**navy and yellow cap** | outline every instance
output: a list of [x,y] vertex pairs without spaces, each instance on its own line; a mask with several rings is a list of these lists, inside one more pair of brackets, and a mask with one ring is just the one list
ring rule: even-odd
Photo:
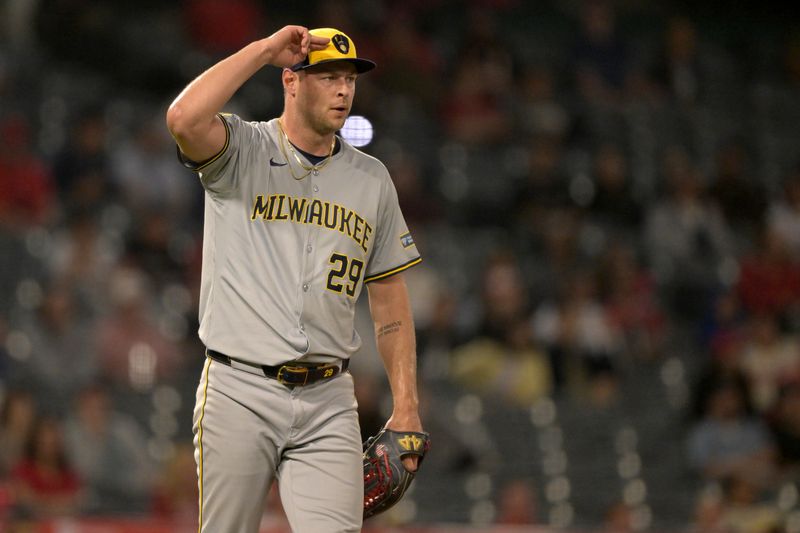
[[336,61],[346,61],[351,63],[355,66],[358,73],[363,73],[373,69],[376,65],[373,61],[366,59],[357,57],[356,48],[352,40],[345,34],[337,29],[329,28],[318,28],[309,30],[309,33],[315,36],[326,37],[330,39],[326,48],[309,52],[305,60],[292,66],[290,70],[295,71],[302,70],[320,64]]

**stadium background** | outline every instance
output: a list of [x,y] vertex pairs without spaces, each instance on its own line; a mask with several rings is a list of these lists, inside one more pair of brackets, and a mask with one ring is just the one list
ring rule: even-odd
[[[0,512],[7,531],[193,531],[196,491],[191,444],[191,411],[203,352],[195,336],[203,190],[180,165],[162,119],[167,105],[184,84],[216,60],[287,23],[342,28],[380,68],[360,80],[354,111],[375,125],[374,141],[363,149],[387,163],[425,263],[408,273],[418,330],[424,420],[435,445],[408,499],[369,527],[412,531],[503,530],[634,531],[800,531],[797,483],[800,457],[800,343],[800,37],[797,7],[754,3],[603,1],[444,0],[284,2],[245,0],[158,1],[8,0],[0,7],[0,464]],[[387,388],[371,336],[365,301],[357,319],[365,343],[354,364],[364,434],[371,434],[386,417]],[[268,68],[251,79],[227,108],[253,120],[275,116],[282,104],[277,70]],[[286,530],[274,493],[264,519],[264,531]]]

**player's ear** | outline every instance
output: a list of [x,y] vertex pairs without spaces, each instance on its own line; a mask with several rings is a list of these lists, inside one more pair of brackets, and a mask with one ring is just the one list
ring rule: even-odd
[[296,92],[299,74],[285,67],[282,72],[282,81],[284,93],[289,95],[294,96]]

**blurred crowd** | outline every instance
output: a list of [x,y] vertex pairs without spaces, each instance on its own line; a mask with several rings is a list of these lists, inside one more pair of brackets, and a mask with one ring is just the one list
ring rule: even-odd
[[[782,531],[797,496],[780,489],[800,480],[800,98],[800,36],[791,12],[776,15],[748,2],[721,14],[689,2],[471,0],[341,1],[294,3],[248,0],[185,0],[177,3],[68,0],[8,0],[0,10],[0,384],[0,513],[18,522],[58,516],[148,514],[193,524],[197,498],[190,420],[204,349],[196,338],[203,189],[178,161],[163,119],[167,104],[192,77],[244,44],[289,23],[341,28],[379,68],[359,80],[354,112],[373,121],[376,139],[364,150],[386,162],[424,262],[407,273],[415,314],[425,419],[433,428],[445,415],[427,385],[502,413],[525,412],[547,400],[574,413],[592,413],[640,402],[627,393],[650,367],[665,369],[663,385],[685,385],[685,394],[648,414],[675,421],[664,447],[678,447],[692,503],[689,509],[658,511],[642,522],[626,497],[612,498],[601,515],[555,518],[543,511],[554,499],[537,488],[537,466],[523,463],[499,479],[489,514],[455,515],[454,520],[575,525],[630,532],[654,524],[707,532]],[[385,418],[387,389],[362,308],[364,347],[354,360],[364,435],[372,434]],[[277,69],[264,69],[241,89],[227,109],[255,121],[277,116],[283,104]],[[437,472],[465,472],[483,468],[451,419],[439,422],[442,446],[426,466]],[[440,509],[464,506],[457,495],[441,494]],[[421,505],[417,520],[444,521]],[[507,422],[510,437],[520,428]]]

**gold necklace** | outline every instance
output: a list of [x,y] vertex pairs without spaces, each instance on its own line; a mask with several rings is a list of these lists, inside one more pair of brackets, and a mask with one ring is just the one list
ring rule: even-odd
[[[327,156],[322,163],[315,165],[307,166],[303,163],[285,132],[280,118],[277,121],[281,134],[280,141],[280,147],[289,167],[290,172],[293,178],[298,181],[303,179],[313,172],[316,176],[320,170],[326,166],[331,159],[335,145],[335,134],[332,140],[329,152]],[[285,146],[288,145],[289,149],[300,167],[306,172],[303,175],[297,176],[294,171]]]

